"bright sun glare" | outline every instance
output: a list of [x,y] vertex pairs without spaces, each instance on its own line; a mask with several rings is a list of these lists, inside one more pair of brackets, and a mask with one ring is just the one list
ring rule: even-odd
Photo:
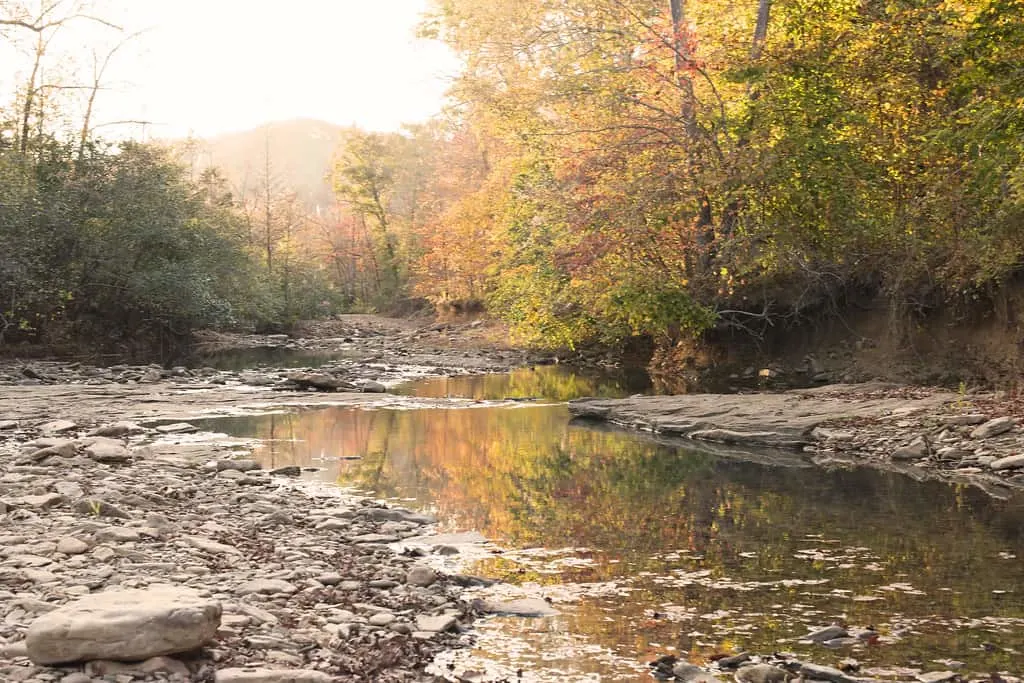
[[[151,121],[146,134],[159,137],[204,136],[255,127],[265,122],[297,118],[313,118],[378,130],[395,130],[403,123],[425,120],[440,109],[448,75],[454,71],[454,59],[441,44],[416,38],[416,27],[429,0],[289,0],[107,0],[99,10],[126,28],[127,34],[142,31],[118,52],[104,80],[110,88],[100,95],[95,123],[127,120]],[[61,54],[80,60],[91,60],[91,46],[115,44],[121,37],[94,24],[79,22],[59,37]],[[140,126],[108,126],[105,135],[138,135]],[[0,77],[18,83],[8,72]]]

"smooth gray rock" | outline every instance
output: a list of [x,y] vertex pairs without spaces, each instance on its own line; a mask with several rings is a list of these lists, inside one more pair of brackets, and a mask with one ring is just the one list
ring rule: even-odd
[[789,672],[782,668],[767,664],[754,664],[756,665],[744,666],[738,669],[735,674],[735,679],[740,683],[784,683],[790,676]]
[[977,439],[989,438],[995,436],[1008,432],[1016,425],[1016,420],[1011,417],[1000,417],[988,421],[974,429],[971,433],[971,437]]
[[239,550],[232,546],[215,541],[211,539],[199,536],[188,535],[181,537],[188,545],[212,554],[224,555],[241,554]]
[[9,499],[5,502],[12,507],[24,507],[36,509],[48,509],[65,503],[65,497],[57,493],[45,493],[47,494],[27,495],[16,498]]
[[119,441],[105,437],[92,437],[92,442],[85,447],[85,452],[88,457],[98,462],[109,463],[124,463],[129,461],[133,458],[131,452]]
[[34,451],[27,456],[27,459],[33,462],[39,462],[51,456],[57,456],[63,458],[72,458],[76,453],[76,445],[74,441],[69,439],[60,439],[59,442]]
[[373,533],[355,535],[349,539],[352,543],[361,544],[380,544],[396,542],[400,539],[396,535]]
[[838,625],[834,625],[814,631],[805,636],[804,639],[822,643],[837,638],[844,638],[849,636],[848,630]]
[[95,534],[96,539],[102,542],[108,542],[123,543],[140,541],[141,537],[139,530],[133,528],[113,526],[98,530]]
[[217,671],[215,675],[215,683],[330,683],[334,681],[333,677],[325,673],[313,670],[297,670],[254,668],[231,668]]
[[40,431],[45,434],[51,434],[67,432],[77,428],[77,423],[69,420],[57,420],[48,422],[40,426]]
[[286,581],[278,579],[257,579],[244,583],[234,590],[236,594],[243,595],[256,593],[263,594],[271,594],[282,593],[291,594],[297,592],[297,587]]
[[239,374],[239,380],[244,384],[251,386],[270,386],[276,384],[278,380],[277,377],[253,371],[244,371]]
[[997,459],[989,463],[989,467],[994,470],[1003,470],[1017,468],[1024,468],[1024,455],[1013,455]]
[[454,615],[440,615],[436,616],[422,615],[416,616],[416,626],[418,631],[425,632],[445,632],[450,630],[455,627],[457,620]]
[[137,661],[157,656],[189,651],[202,646],[213,639],[220,624],[222,609],[220,603],[179,586],[160,585],[141,590],[124,590],[93,594],[41,616],[32,623],[27,631],[26,642],[30,659],[37,664],[56,664],[101,659]]
[[919,437],[908,444],[896,449],[891,456],[893,460],[916,460],[924,457],[929,454],[929,449],[927,444],[923,438]]
[[830,667],[807,663],[802,663],[799,670],[799,674],[805,678],[823,681],[829,681],[832,683],[860,683],[857,679],[849,676],[838,669]]
[[481,600],[474,605],[482,612],[492,614],[527,617],[548,617],[557,615],[561,613],[541,598],[524,598],[510,601],[492,600]]
[[74,672],[60,679],[60,683],[94,683],[93,677],[83,672]]
[[719,659],[716,663],[720,669],[734,669],[750,661],[751,657],[749,652],[744,651],[737,654]]
[[195,432],[199,429],[190,423],[176,423],[158,426],[155,430],[163,434],[174,434]]
[[672,674],[680,680],[687,681],[704,673],[703,669],[688,662],[680,661],[675,664],[672,668]]
[[675,678],[686,683],[721,683],[720,679],[704,671],[700,668],[687,662],[679,662],[672,667],[672,673]]
[[344,579],[339,573],[327,573],[326,574],[322,574],[316,577],[316,580],[325,585],[330,586],[334,586],[340,584]]
[[136,423],[128,421],[120,421],[114,423],[101,426],[89,432],[87,436],[117,437],[144,432],[146,430]]
[[952,426],[977,425],[986,421],[986,417],[981,414],[966,414],[962,415],[946,416],[939,418],[939,423],[943,425]]
[[[406,583],[413,586],[424,587],[428,587],[434,583],[438,578],[436,572],[430,567],[420,565],[412,567],[407,573],[406,578]],[[420,629],[424,631],[429,629]]]
[[68,555],[77,555],[87,552],[89,548],[89,544],[79,539],[68,536],[60,539],[56,546],[56,551]]
[[377,626],[385,626],[395,621],[398,618],[393,613],[387,612],[380,612],[369,617],[367,621],[370,625]]
[[286,380],[300,390],[313,390],[327,392],[334,392],[346,386],[345,382],[328,374],[322,373],[294,372],[286,375]]
[[694,394],[674,396],[638,396],[620,399],[577,399],[569,402],[570,414],[577,418],[601,420],[627,427],[645,429],[661,434],[753,445],[793,448],[814,444],[813,430],[829,421],[859,417],[879,418],[892,414],[906,415],[939,407],[956,398],[955,394],[939,392],[922,398],[878,397],[876,392],[896,386],[885,384],[839,385],[769,394]]

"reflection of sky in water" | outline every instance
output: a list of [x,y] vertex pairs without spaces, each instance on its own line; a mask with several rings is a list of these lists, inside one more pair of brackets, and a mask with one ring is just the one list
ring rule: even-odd
[[[913,664],[924,670],[949,668],[935,660],[966,661],[965,672],[1020,671],[1024,654],[1024,499],[994,501],[978,491],[869,470],[827,470],[810,467],[772,467],[654,444],[643,436],[568,426],[565,406],[525,404],[513,407],[404,410],[327,409],[296,414],[218,420],[217,429],[270,439],[256,454],[268,466],[293,464],[322,466],[322,477],[437,511],[449,529],[478,529],[512,549],[470,570],[532,586],[564,609],[557,619],[489,624],[483,643],[523,643],[545,649],[552,671],[602,672],[602,680],[636,680],[634,664],[674,650],[698,658],[737,648],[766,652],[782,648],[830,666],[851,655],[867,668]],[[876,646],[834,650],[799,642],[800,635],[838,619],[853,627],[876,626],[884,636]],[[514,550],[540,547],[572,549],[554,554]],[[524,655],[519,664],[531,669],[540,665]],[[551,648],[568,641],[573,645],[555,655]],[[499,657],[514,658],[507,647]]]

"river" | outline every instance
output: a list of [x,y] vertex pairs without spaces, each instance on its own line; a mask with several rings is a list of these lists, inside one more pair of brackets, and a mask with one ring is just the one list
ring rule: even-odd
[[[621,396],[651,388],[639,375],[591,379],[557,366],[498,375],[426,380],[399,388],[405,395],[475,399],[444,408],[361,409],[339,408],[205,421],[204,428],[262,440],[254,455],[268,467],[291,465],[319,468],[308,476],[437,513],[443,531],[479,531],[501,548],[478,553],[462,571],[502,579],[527,593],[549,598],[562,614],[542,619],[493,618],[480,622],[476,651],[456,655],[459,664],[501,674],[523,669],[525,680],[649,680],[646,663],[660,655],[675,654],[701,664],[718,653],[785,651],[827,666],[851,657],[860,662],[862,676],[905,679],[919,672],[953,669],[967,675],[1021,671],[1024,658],[1024,499],[994,500],[978,490],[864,468],[822,469],[789,457],[782,466],[756,454],[716,454],[658,442],[649,436],[571,424],[564,401],[582,395]],[[809,631],[835,622],[877,631],[879,637],[831,648],[801,639]]]

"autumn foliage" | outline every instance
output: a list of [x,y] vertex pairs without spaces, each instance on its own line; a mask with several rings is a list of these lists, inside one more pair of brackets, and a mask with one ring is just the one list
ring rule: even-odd
[[[750,330],[836,308],[853,292],[886,298],[898,318],[985,297],[1017,272],[1024,249],[1024,169],[1021,165],[1024,91],[1018,68],[1024,56],[1024,4],[1019,0],[780,1],[691,3],[674,22],[668,0],[528,0],[512,3],[438,0],[422,31],[448,44],[463,60],[447,115],[407,136],[405,144],[419,145],[415,215],[406,221],[402,287],[439,305],[477,299],[510,322],[525,340],[557,346],[644,333],[667,342],[718,325]],[[755,42],[757,15],[769,11],[766,35]],[[391,158],[403,173],[411,173],[410,159]]]

